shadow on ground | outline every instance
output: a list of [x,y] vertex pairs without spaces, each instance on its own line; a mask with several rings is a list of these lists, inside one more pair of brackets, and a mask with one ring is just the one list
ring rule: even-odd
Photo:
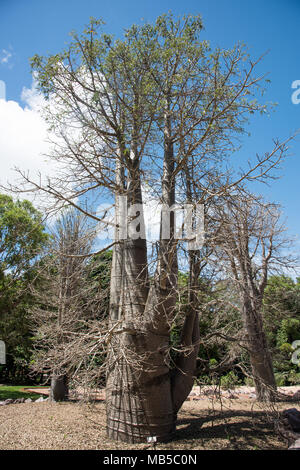
[[177,431],[173,441],[187,441],[190,443],[189,448],[193,448],[193,442],[197,448],[200,444],[203,448],[212,448],[216,449],[219,447],[224,449],[224,445],[229,449],[251,449],[255,450],[266,449],[285,449],[286,445],[275,432],[274,425],[275,421],[278,416],[276,412],[253,411],[233,410],[216,410],[205,414],[207,415],[199,418],[199,414],[191,416],[191,413],[187,413],[187,419],[181,416],[177,423]]

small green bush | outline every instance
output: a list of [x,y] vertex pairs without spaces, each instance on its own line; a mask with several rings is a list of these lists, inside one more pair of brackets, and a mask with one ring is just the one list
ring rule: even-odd
[[235,373],[234,371],[230,371],[229,373],[221,377],[220,384],[221,388],[228,389],[233,389],[242,383],[241,382],[241,381]]
[[249,377],[246,377],[244,381],[245,385],[252,387],[254,386],[254,382],[253,378]]
[[300,384],[300,373],[293,369],[289,372],[287,380],[288,380],[289,384],[293,385],[297,385]]
[[290,343],[283,343],[279,348],[279,350],[285,353],[290,354],[293,352],[293,349]]
[[284,386],[287,385],[287,379],[288,373],[284,372],[278,372],[274,374],[275,376],[276,385],[280,387],[280,386]]
[[213,358],[209,360],[209,363],[210,367],[214,367],[217,366],[218,362],[215,358]]

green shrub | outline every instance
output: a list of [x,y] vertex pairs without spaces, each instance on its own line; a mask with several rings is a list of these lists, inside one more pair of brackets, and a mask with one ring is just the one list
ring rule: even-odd
[[287,380],[288,374],[287,372],[278,372],[274,374],[275,376],[276,385],[280,387],[281,386],[285,386],[287,384]]
[[291,354],[293,351],[292,345],[289,343],[283,343],[279,348],[281,352],[288,353],[286,354]]
[[294,341],[295,340],[300,339],[300,320],[295,318],[282,319],[280,327],[277,333],[277,346],[280,347],[285,343],[290,343]]
[[242,383],[241,382],[241,381],[235,373],[234,371],[230,371],[229,373],[221,377],[220,384],[221,388],[228,389],[233,389]]
[[288,379],[289,384],[293,385],[297,385],[300,384],[300,373],[293,369],[289,372],[288,376],[287,381]]
[[214,367],[217,366],[218,362],[215,358],[213,358],[209,360],[209,363],[210,367]]
[[253,378],[249,377],[246,377],[244,381],[245,385],[253,387],[254,386],[254,382]]

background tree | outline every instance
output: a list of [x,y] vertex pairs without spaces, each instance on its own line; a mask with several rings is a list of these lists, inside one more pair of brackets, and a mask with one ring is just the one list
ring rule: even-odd
[[216,251],[218,258],[222,260],[226,269],[235,283],[240,296],[241,311],[246,333],[245,344],[249,353],[253,376],[258,400],[263,401],[270,401],[275,399],[276,384],[271,357],[263,324],[263,299],[269,273],[273,270],[291,267],[294,260],[283,251],[291,243],[284,235],[285,230],[280,221],[280,214],[275,205],[267,204],[253,197],[242,197],[238,195],[218,207],[218,221],[220,228],[216,238],[217,246]]
[[44,231],[42,215],[33,206],[28,200],[18,201],[14,201],[12,197],[1,193],[0,198],[0,263],[1,273],[9,272],[11,277],[16,277],[30,267],[33,263],[42,245],[47,240],[47,236]]
[[264,324],[268,340],[273,358],[275,374],[277,385],[292,385],[300,383],[300,375],[299,366],[291,363],[291,356],[293,352],[292,345],[293,341],[300,340],[300,290],[299,277],[296,281],[286,275],[274,275],[269,277],[267,285],[265,290],[263,302],[263,308]]
[[[96,234],[83,215],[73,210],[64,211],[60,219],[56,223],[51,238],[51,242],[47,248],[48,252],[41,261],[38,273],[39,282],[34,286],[33,295],[35,302],[31,310],[31,317],[35,327],[35,351],[33,368],[37,371],[42,371],[51,375],[51,399],[55,401],[67,399],[69,381],[81,386],[97,386],[101,376],[101,365],[103,368],[103,332],[105,327],[108,305],[107,279],[108,269],[104,259],[91,261],[86,255],[90,253]],[[102,361],[96,360],[102,357]]]
[[29,364],[31,356],[32,336],[28,314],[28,309],[32,302],[28,287],[35,277],[34,265],[41,251],[47,240],[47,235],[44,228],[42,216],[28,200],[14,201],[9,195],[0,194],[0,337],[6,343],[7,353],[7,364],[1,368],[2,381],[15,381],[24,382],[29,370]]

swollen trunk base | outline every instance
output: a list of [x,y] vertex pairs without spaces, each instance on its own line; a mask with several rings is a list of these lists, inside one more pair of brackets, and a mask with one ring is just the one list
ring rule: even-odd
[[109,438],[130,443],[145,443],[149,442],[149,438],[155,438],[150,442],[164,442],[172,439],[174,435],[176,426],[176,416],[173,411],[169,384],[167,383],[157,386],[150,386],[143,390],[135,391],[113,390],[112,393],[107,392],[107,434]]

